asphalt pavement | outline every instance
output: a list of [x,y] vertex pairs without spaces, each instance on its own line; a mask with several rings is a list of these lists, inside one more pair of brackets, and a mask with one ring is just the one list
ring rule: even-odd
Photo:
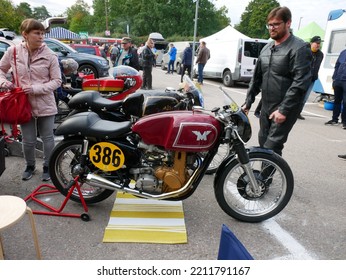
[[[324,123],[331,118],[331,111],[324,110],[320,103],[313,102],[317,94],[312,93],[303,113],[305,120],[298,120],[290,135],[284,150],[283,156],[291,166],[295,179],[295,189],[291,200],[285,209],[275,217],[265,222],[253,224],[240,222],[230,217],[221,210],[216,201],[213,191],[213,175],[206,175],[194,194],[183,202],[188,239],[188,243],[176,245],[130,243],[103,243],[102,239],[115,196],[89,207],[88,213],[92,219],[88,222],[84,222],[80,218],[58,217],[47,215],[35,215],[35,219],[43,258],[47,260],[213,260],[217,258],[222,224],[226,224],[235,234],[256,260],[346,260],[345,186],[346,182],[345,172],[346,162],[337,158],[338,153],[346,153],[346,131],[339,126],[325,126]],[[21,181],[21,175],[25,167],[23,158],[9,155],[6,159],[6,170],[0,178],[0,195],[13,195],[25,198],[40,184],[41,167],[30,181]],[[36,258],[28,221],[24,219],[19,223],[4,231],[2,235],[6,260],[30,260]],[[223,105],[223,96],[218,87],[222,84],[215,80],[206,80],[202,87],[208,109]],[[153,71],[153,89],[163,89],[167,86],[177,88],[180,81],[179,75],[165,75],[165,71],[157,68]],[[243,104],[247,85],[237,85],[233,88],[225,88],[239,104]],[[248,145],[257,145],[258,119],[253,115],[254,105],[250,113],[250,117],[253,129],[253,135]],[[44,201],[59,208],[64,198],[58,193],[43,197]],[[80,214],[85,212],[80,204],[69,201],[63,211]],[[42,210],[36,203],[27,202],[32,209]],[[37,168],[43,161],[38,157]]]

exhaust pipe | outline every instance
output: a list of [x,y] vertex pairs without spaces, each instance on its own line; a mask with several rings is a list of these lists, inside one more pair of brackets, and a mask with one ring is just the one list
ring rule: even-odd
[[100,176],[93,174],[89,173],[86,178],[87,181],[93,185],[98,187],[106,189],[113,190],[113,191],[118,189],[120,190],[124,188],[120,185],[114,183]]
[[[113,190],[111,191],[117,190],[124,191],[124,192],[144,198],[161,199],[176,198],[183,194],[187,191],[192,187],[192,183],[195,179],[199,173],[199,169],[197,168],[188,181],[181,189],[168,193],[154,195],[147,193],[134,189],[128,187],[124,187],[118,184],[112,182],[98,175],[93,174],[89,173],[86,178],[86,181],[90,183],[95,186],[106,189]],[[198,158],[198,165],[201,165],[201,160]]]

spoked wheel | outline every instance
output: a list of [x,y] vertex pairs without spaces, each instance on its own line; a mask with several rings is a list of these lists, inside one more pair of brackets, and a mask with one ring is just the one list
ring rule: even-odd
[[251,167],[255,178],[259,187],[259,192],[253,191],[249,177],[239,162],[235,158],[229,165],[228,163],[215,184],[215,192],[216,198],[221,208],[229,215],[236,219],[247,222],[259,222],[271,218],[280,212],[288,203],[292,195],[294,186],[294,181],[292,172],[286,161],[277,154],[271,154],[256,152],[249,154]]
[[215,155],[213,159],[209,165],[207,169],[206,174],[214,174],[223,160],[229,155],[229,145],[227,144],[221,144],[218,149],[218,151]]
[[[82,151],[82,140],[75,139],[73,140],[63,140],[55,147],[50,157],[49,170],[52,182],[59,192],[66,196],[67,196],[69,190],[68,183],[81,173],[81,167],[80,163]],[[114,191],[105,189],[91,184],[87,182],[82,178],[79,182],[81,186],[81,191],[84,199],[87,204],[97,203],[109,197]],[[91,172],[100,175],[104,173],[96,168],[91,163],[87,163],[84,173],[86,174]],[[82,202],[76,188],[71,195],[70,199],[77,202]]]

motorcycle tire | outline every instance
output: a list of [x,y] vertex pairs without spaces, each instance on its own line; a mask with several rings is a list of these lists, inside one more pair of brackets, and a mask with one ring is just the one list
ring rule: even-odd
[[221,163],[225,158],[229,155],[230,149],[228,144],[221,144],[218,149],[218,151],[209,165],[206,171],[206,174],[210,175],[215,173]]
[[251,191],[251,186],[249,179],[242,166],[235,157],[231,162],[225,166],[216,179],[214,183],[214,190],[217,201],[223,211],[235,219],[246,222],[260,222],[268,219],[276,215],[286,207],[293,193],[294,185],[294,180],[292,172],[289,166],[285,160],[276,153],[254,152],[249,154],[250,163],[257,182],[261,189],[260,193],[256,194]]
[[[80,164],[80,158],[82,151],[82,147],[83,139],[65,139],[55,146],[50,157],[49,170],[51,181],[58,191],[66,197],[70,189],[68,185],[76,176],[76,172],[78,172]],[[81,187],[81,192],[86,203],[91,204],[102,201],[109,197],[114,191],[94,186],[80,178],[79,183]],[[101,171],[94,167],[91,162],[87,162],[86,167],[87,172],[98,172],[99,176]],[[70,198],[70,199],[76,202],[81,202],[81,199],[77,190],[75,188]]]

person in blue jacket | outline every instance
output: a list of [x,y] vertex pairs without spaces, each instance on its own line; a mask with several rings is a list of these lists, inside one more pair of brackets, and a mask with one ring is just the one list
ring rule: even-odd
[[168,72],[165,74],[171,74],[169,73],[173,74],[174,72],[174,63],[176,59],[177,50],[173,43],[170,43],[170,48],[168,53],[170,56],[170,60],[168,64]]

